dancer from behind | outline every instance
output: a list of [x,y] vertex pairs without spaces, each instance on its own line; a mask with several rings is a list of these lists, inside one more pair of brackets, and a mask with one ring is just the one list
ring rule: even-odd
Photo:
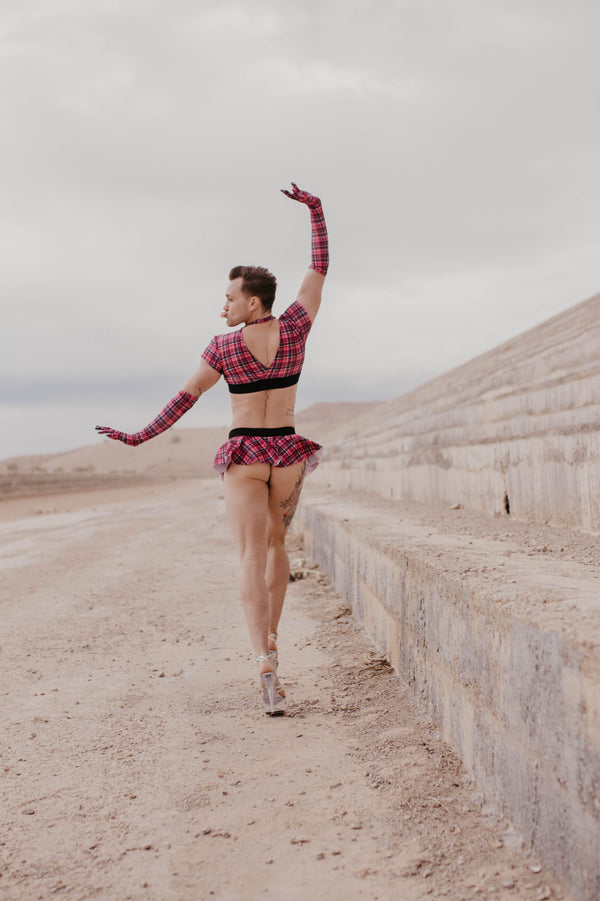
[[302,282],[297,298],[278,319],[272,313],[277,279],[263,267],[237,266],[231,270],[222,314],[230,328],[243,326],[232,333],[215,336],[204,351],[199,368],[180,391],[145,429],[132,435],[107,427],[96,426],[100,435],[135,446],[167,430],[223,375],[231,393],[232,425],[228,440],[218,451],[213,465],[224,479],[226,511],[239,553],[241,566],[240,594],[259,670],[265,713],[272,716],[285,713],[285,692],[278,677],[277,633],[289,577],[289,561],[285,547],[286,534],[298,504],[304,477],[317,466],[323,449],[317,444],[295,433],[294,420],[296,390],[304,360],[306,340],[321,303],[324,280],[328,269],[328,237],[320,199],[292,184],[292,191],[284,190],[286,196],[309,207],[312,234],[310,266]]

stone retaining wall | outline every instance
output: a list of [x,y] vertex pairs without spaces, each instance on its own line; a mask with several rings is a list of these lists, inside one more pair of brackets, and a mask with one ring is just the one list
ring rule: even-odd
[[341,491],[352,489],[391,499],[406,499],[435,504],[456,504],[491,514],[504,513],[530,521],[566,524],[573,527],[600,530],[600,294],[478,358],[342,427],[333,441],[328,442],[326,462],[312,477],[316,483]]
[[[600,531],[600,294],[436,380],[342,425],[326,446],[326,458],[306,485],[297,518],[307,549],[408,684],[488,797],[496,800],[550,868],[570,886],[576,901],[597,901],[600,897],[600,561],[597,538],[585,558],[561,554],[576,529]],[[527,552],[528,535],[509,537],[551,528],[564,533],[559,553]],[[479,534],[466,523],[453,532],[451,508],[479,523]],[[419,518],[408,513],[417,503],[430,505]]]
[[357,618],[408,684],[451,746],[455,748],[485,795],[498,803],[551,870],[571,888],[575,901],[596,901],[600,896],[600,599],[597,567],[563,560],[532,558],[519,545],[519,535],[502,539],[453,531],[451,522],[442,529],[406,512],[406,505],[324,493],[307,484],[296,519],[307,551],[327,574],[338,592],[349,601]]

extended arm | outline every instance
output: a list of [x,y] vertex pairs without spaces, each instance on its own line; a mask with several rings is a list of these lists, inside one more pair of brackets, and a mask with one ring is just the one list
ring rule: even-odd
[[110,427],[96,426],[96,431],[102,436],[121,441],[130,446],[136,446],[155,437],[172,426],[195,404],[201,394],[214,385],[221,375],[203,361],[196,372],[186,383],[183,390],[179,391],[169,402],[153,421],[140,431],[132,434],[121,432]]
[[320,306],[324,279],[327,273],[329,264],[328,235],[320,199],[308,192],[301,190],[292,182],[292,191],[282,190],[286,196],[308,206],[310,212],[311,226],[311,261],[309,270],[303,281],[298,298],[313,321]]

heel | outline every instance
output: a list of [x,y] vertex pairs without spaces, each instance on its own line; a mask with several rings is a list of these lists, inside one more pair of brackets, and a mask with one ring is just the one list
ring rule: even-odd
[[263,689],[263,695],[264,711],[266,715],[283,715],[286,708],[285,699],[279,692],[277,688],[277,678],[275,672],[266,672],[261,675],[261,682]]

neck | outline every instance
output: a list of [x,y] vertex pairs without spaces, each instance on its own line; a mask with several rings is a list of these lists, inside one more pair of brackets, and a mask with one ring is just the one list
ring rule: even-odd
[[253,320],[246,323],[247,326],[254,324],[258,324],[269,321],[275,318],[272,314],[269,314],[265,316],[264,317]]

